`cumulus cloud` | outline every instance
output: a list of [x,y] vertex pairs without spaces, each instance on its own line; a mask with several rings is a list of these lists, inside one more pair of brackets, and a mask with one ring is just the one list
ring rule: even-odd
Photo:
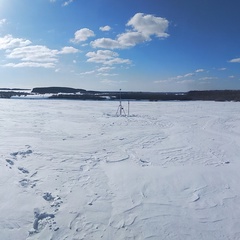
[[99,50],[96,52],[89,52],[85,55],[88,57],[92,60],[96,62],[103,60],[110,59],[118,56],[118,53],[108,50]]
[[99,28],[101,31],[110,31],[111,29],[111,27],[107,25],[105,26],[103,26]]
[[235,63],[240,63],[240,58],[234,58],[236,59],[232,59],[228,62]]
[[83,28],[75,32],[75,35],[74,39],[71,39],[71,42],[76,43],[82,42],[87,40],[88,38],[93,37],[95,36],[94,32],[91,30],[87,28]]
[[169,36],[165,31],[167,30],[169,22],[165,18],[157,17],[153,16],[155,15],[145,15],[142,13],[137,13],[131,18],[127,24],[127,26],[131,26],[134,30],[142,34],[143,35],[148,39],[151,35],[155,35],[160,38],[164,38]]
[[79,52],[79,50],[73,47],[69,47],[65,46],[67,47],[63,47],[61,51],[58,53],[63,54],[71,54],[74,53],[72,54]]
[[142,33],[138,32],[128,32],[126,33],[125,33],[118,35],[118,37],[117,41],[121,47],[122,48],[134,47],[136,44],[141,43],[146,41],[150,41],[152,39],[148,36],[144,36]]
[[119,56],[118,53],[108,50],[99,50],[95,52],[88,52],[86,55],[88,58],[87,62],[100,63],[106,65],[123,64],[129,64],[132,62],[128,59],[124,59],[117,57]]
[[31,46],[20,47],[9,50],[6,51],[6,57],[9,59],[13,59],[21,61],[20,63],[9,63],[3,66],[8,67],[38,67],[51,68],[55,67],[56,62],[58,62],[58,55],[63,54],[71,54],[76,53],[79,51],[78,50],[72,47],[64,47],[59,51],[60,50],[49,49],[48,47],[41,45],[29,45]]
[[137,13],[129,20],[126,26],[132,28],[121,34],[117,35],[116,39],[104,38],[97,39],[91,42],[92,47],[97,48],[116,49],[133,47],[137,44],[152,40],[152,36],[156,36],[158,38],[165,38],[169,36],[166,32],[168,28],[169,23],[167,19],[159,17],[155,17],[154,15],[146,15],[142,13]]
[[26,39],[19,38],[15,38],[11,35],[7,35],[3,37],[0,37],[0,50],[13,49],[11,48],[23,47],[31,44],[31,41],[30,41]]
[[40,45],[37,45],[33,46],[29,46],[18,48],[13,49],[8,55],[7,53],[7,58],[14,59],[19,59],[22,61],[41,62],[57,62],[57,60],[56,56],[59,52],[56,50],[52,50],[48,48],[45,46]]
[[100,38],[98,39],[97,39],[91,42],[91,46],[94,48],[102,48],[113,49],[122,48],[122,47],[118,41],[116,40],[115,40],[108,38]]

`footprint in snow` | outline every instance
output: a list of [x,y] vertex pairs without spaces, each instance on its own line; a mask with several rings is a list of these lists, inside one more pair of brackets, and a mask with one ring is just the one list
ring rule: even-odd
[[52,194],[48,192],[45,192],[42,197],[44,198],[44,200],[50,203],[50,206],[55,208],[55,212],[57,212],[59,207],[60,207],[63,202],[61,199],[62,198],[57,195],[57,197],[52,196]]
[[11,159],[6,159],[6,162],[11,165],[14,165],[14,161],[10,160]]
[[25,174],[28,174],[29,172],[26,168],[22,167],[18,167],[18,170]]
[[54,220],[55,216],[55,215],[51,213],[49,213],[43,212],[42,214],[38,208],[35,208],[34,211],[34,216],[33,229],[29,231],[29,235],[32,235],[38,233],[47,225],[49,226],[49,229],[55,231],[59,230],[59,227],[56,226],[56,221]]
[[33,153],[34,152],[30,149],[29,149],[25,151],[19,151],[10,153],[10,155],[16,158],[16,157],[21,156],[23,158],[24,158],[29,155]]
[[23,179],[19,181],[20,185],[25,188],[29,187],[34,188],[36,185],[37,180],[32,181],[28,179]]

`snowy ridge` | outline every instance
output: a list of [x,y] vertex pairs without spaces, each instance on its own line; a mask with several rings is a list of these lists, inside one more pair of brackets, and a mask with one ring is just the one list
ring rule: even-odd
[[1,170],[0,179],[0,225],[1,239],[8,240],[16,239],[21,240],[51,239],[55,240],[78,239],[120,239],[172,239],[181,240],[192,239],[208,240],[240,239],[239,223],[240,205],[239,166],[240,138],[240,109],[238,103],[224,102],[132,102],[130,117],[115,117],[117,106],[116,102],[47,101],[13,100],[1,100],[0,109],[0,145],[1,153],[0,166]]

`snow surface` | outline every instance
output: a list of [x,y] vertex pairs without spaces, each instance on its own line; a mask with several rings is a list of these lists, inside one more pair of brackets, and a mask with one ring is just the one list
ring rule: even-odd
[[0,99],[0,108],[0,238],[4,240],[31,240],[36,239],[49,240],[134,239],[166,239],[187,240],[240,239],[240,103],[228,102],[131,102],[130,117],[115,117],[118,102],[75,101],[57,100],[28,100]]

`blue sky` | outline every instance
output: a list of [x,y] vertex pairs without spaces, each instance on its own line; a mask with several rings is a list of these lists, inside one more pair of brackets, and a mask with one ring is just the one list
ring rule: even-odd
[[30,88],[44,86],[64,86],[96,90],[116,90],[120,88],[127,91],[178,91],[224,89],[240,89],[240,0],[181,0],[123,0],[119,1],[103,0],[0,0],[0,87],[13,87]]

